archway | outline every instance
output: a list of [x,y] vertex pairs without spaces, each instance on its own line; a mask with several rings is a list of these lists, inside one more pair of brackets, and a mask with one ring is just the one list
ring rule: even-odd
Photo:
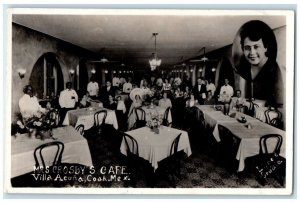
[[64,82],[63,75],[59,61],[57,60],[57,56],[53,53],[45,53],[38,59],[33,67],[29,80],[29,84],[31,84],[35,90],[36,94],[36,96],[40,99],[46,99],[51,97],[56,96],[64,89]]

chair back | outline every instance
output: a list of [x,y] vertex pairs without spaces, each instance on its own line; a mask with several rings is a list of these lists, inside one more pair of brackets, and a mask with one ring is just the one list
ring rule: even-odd
[[124,132],[123,138],[125,141],[127,149],[127,155],[132,154],[139,156],[139,151],[138,144],[136,140],[136,139],[129,135],[125,133]]
[[[61,164],[62,156],[64,149],[64,145],[62,142],[58,141],[54,141],[52,142],[46,143],[41,145],[35,149],[34,154],[35,163],[36,167],[41,167],[46,168],[46,164],[44,156],[44,154],[48,154],[46,155],[49,156],[49,152],[50,148],[52,148],[51,150],[55,149],[56,146],[56,150],[54,151],[54,155],[50,156],[52,160],[53,157],[52,165],[51,166],[59,165]],[[45,149],[47,148],[48,150]],[[45,152],[46,151],[48,152]]]
[[140,107],[136,108],[134,110],[136,116],[136,120],[135,127],[138,128],[146,126],[146,114],[144,110]]
[[253,117],[255,114],[255,109],[260,107],[259,106],[259,105],[253,102],[254,101],[249,101],[249,107],[247,111],[247,114]]
[[181,132],[173,141],[171,147],[169,156],[172,156],[170,155],[174,154],[178,152],[178,146],[180,138],[182,134]]
[[[279,155],[282,143],[282,136],[278,134],[269,134],[262,136],[260,139],[260,154],[266,154],[273,153]],[[268,150],[272,147],[268,144],[267,143],[268,139],[269,140],[272,139],[276,140],[276,142],[275,146],[272,153]]]
[[[107,110],[103,109],[104,110],[101,110],[95,113],[94,116],[94,124],[95,126],[99,126],[105,123],[105,122],[107,115]],[[103,121],[100,121],[99,116],[102,115],[103,115],[102,120]]]
[[[268,109],[265,111],[266,123],[267,123],[273,126],[278,128],[282,128],[282,113],[276,109]],[[272,112],[274,116],[275,113],[275,117],[270,118],[272,117],[271,116]]]
[[85,125],[81,124],[79,125],[75,128],[83,137],[84,133],[84,126]]
[[167,126],[171,123],[168,122],[168,116],[170,112],[171,107],[168,107],[165,111],[163,119],[163,123],[162,124],[166,126]]

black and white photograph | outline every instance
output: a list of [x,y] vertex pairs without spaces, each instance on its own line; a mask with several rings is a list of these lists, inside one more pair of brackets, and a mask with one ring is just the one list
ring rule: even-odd
[[294,12],[290,10],[208,10],[92,9],[27,9],[15,8],[9,10],[8,37],[8,63],[7,72],[9,80],[6,87],[11,95],[4,100],[9,112],[5,122],[7,126],[5,137],[5,191],[12,193],[139,194],[264,194],[288,195],[292,193],[294,152],[293,112],[294,108]]

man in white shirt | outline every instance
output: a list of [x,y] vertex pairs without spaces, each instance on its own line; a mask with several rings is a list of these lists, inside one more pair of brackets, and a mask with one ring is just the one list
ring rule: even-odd
[[238,111],[242,111],[243,106],[246,104],[246,99],[242,97],[241,96],[241,90],[236,90],[236,97],[232,97],[230,105],[231,109],[234,109]]
[[219,96],[220,95],[226,95],[226,96],[231,98],[233,96],[234,92],[233,88],[231,88],[233,87],[229,85],[229,81],[226,77],[225,82],[225,84],[221,87],[220,92]]
[[112,86],[118,88],[119,88],[120,82],[120,78],[116,75],[115,74],[112,80]]
[[89,97],[94,100],[96,100],[98,96],[99,89],[99,85],[98,84],[95,80],[94,76],[92,76],[90,81],[87,86],[87,90],[89,93]]
[[123,92],[129,94],[130,93],[132,89],[131,79],[129,76],[128,81],[129,82],[124,83],[123,88]]
[[78,102],[78,96],[75,90],[72,89],[72,84],[71,82],[67,82],[66,85],[66,89],[62,91],[61,92],[59,98],[59,104],[61,108],[60,111],[60,122],[62,123],[64,119],[67,112],[67,111],[72,110],[76,107],[76,103]]
[[30,85],[26,85],[28,86],[25,86],[23,91],[24,93],[24,95],[20,98],[19,103],[20,112],[24,121],[25,121],[30,118],[35,117],[39,117],[44,113],[46,112],[46,109],[42,108],[39,103],[37,97],[33,95],[33,87]]

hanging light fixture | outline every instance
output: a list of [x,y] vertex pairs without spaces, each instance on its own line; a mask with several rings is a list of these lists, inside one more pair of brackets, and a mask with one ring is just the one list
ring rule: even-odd
[[161,65],[161,59],[159,59],[157,58],[156,45],[156,36],[159,34],[157,33],[153,33],[153,35],[155,39],[155,51],[156,52],[152,53],[152,57],[149,61],[150,67],[151,67],[151,71],[154,71],[157,67]]

